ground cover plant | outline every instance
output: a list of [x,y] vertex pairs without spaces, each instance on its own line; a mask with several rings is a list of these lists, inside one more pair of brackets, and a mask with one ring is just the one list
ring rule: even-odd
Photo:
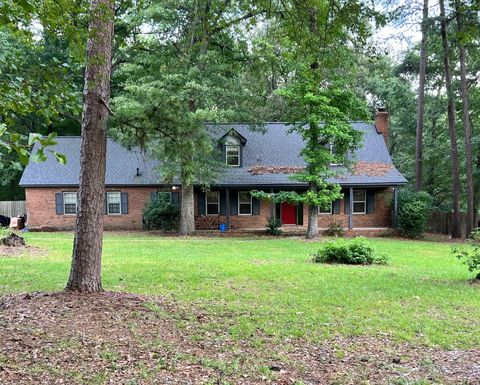
[[105,238],[103,268],[105,290],[118,292],[88,296],[65,294],[16,294],[60,291],[64,287],[69,268],[72,233],[26,233],[26,242],[40,249],[42,253],[0,257],[0,383],[54,383],[62,380],[68,383],[126,383],[245,384],[275,383],[280,384],[474,384],[480,382],[480,324],[480,305],[479,286],[471,283],[471,275],[451,254],[451,245],[446,243],[379,239],[368,240],[376,250],[391,257],[388,265],[358,266],[313,264],[309,255],[318,250],[319,243],[289,238],[207,238],[189,239],[173,237],[160,238],[140,233],[107,233]]

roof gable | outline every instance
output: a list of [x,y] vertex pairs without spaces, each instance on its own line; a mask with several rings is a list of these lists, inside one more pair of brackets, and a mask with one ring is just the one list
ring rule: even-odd
[[224,142],[226,138],[230,136],[237,137],[240,141],[240,142],[243,146],[247,143],[247,139],[242,135],[234,128],[230,128],[220,139],[220,141]]

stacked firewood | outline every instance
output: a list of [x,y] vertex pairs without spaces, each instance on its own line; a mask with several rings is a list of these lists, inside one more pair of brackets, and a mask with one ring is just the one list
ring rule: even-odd
[[219,229],[219,226],[221,222],[218,217],[210,216],[196,216],[195,219],[195,228],[198,230],[215,230]]

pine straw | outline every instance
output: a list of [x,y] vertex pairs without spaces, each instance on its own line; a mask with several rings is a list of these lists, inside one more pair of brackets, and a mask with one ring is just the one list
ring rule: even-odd
[[[167,299],[119,293],[108,292],[89,296],[66,293],[43,293],[10,295],[0,299],[0,384],[207,384],[334,384],[359,384],[369,380],[368,384],[386,384],[403,379],[411,383],[415,380],[425,379],[432,383],[459,384],[480,384],[480,350],[462,351],[448,351],[396,342],[383,335],[364,337],[338,337],[315,344],[303,342],[295,339],[278,342],[260,333],[250,339],[234,340],[223,326],[231,321],[202,313],[193,306]],[[213,323],[215,328],[204,327]]]

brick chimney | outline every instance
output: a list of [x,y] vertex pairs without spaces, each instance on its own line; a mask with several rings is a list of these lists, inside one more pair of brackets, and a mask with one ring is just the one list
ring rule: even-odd
[[375,127],[378,133],[383,135],[386,144],[388,145],[388,140],[389,118],[389,114],[384,107],[379,107],[376,113],[375,118]]

